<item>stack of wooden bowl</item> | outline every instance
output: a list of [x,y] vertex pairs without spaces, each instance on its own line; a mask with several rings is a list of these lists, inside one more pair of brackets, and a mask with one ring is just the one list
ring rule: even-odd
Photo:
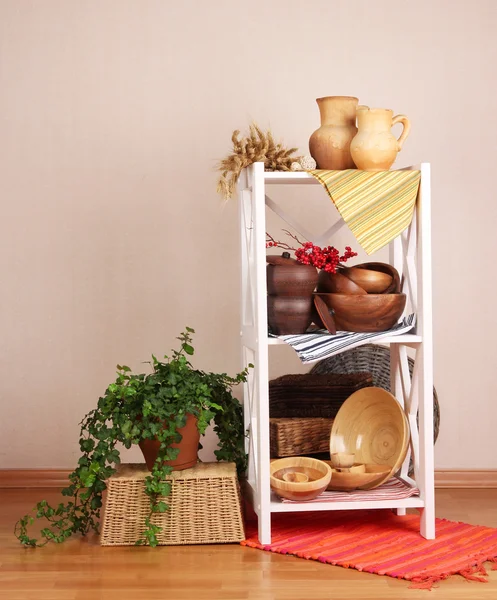
[[388,330],[394,326],[405,309],[406,301],[406,295],[400,292],[400,278],[396,269],[387,263],[371,262],[357,265],[353,267],[340,267],[336,274],[331,274],[324,271],[320,272],[314,300],[316,309],[321,319],[321,326],[334,334],[337,330],[357,332],[376,332]]

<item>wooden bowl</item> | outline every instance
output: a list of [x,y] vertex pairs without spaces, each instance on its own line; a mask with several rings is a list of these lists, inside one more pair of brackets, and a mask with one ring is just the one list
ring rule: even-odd
[[400,277],[398,271],[391,265],[387,263],[375,262],[369,262],[367,263],[362,263],[353,267],[344,267],[341,272],[346,276],[357,284],[362,286],[369,293],[400,293]]
[[403,312],[406,304],[406,295],[402,293],[398,294],[377,294],[357,295],[330,293],[319,293],[318,296],[323,299],[329,309],[334,310],[334,317],[337,330],[357,332],[375,332],[386,331],[394,326]]
[[368,387],[354,392],[343,404],[335,417],[330,436],[330,454],[338,452],[354,453],[356,462],[368,465],[374,464],[391,468],[376,481],[361,485],[361,489],[371,489],[380,485],[386,481],[399,470],[406,456],[410,437],[408,421],[402,408],[393,395],[382,388],[376,387]]
[[361,287],[351,279],[341,272],[334,274],[321,270],[318,278],[317,291],[325,293],[337,293],[365,295],[367,291]]
[[333,468],[350,468],[354,466],[355,460],[355,454],[351,453],[339,452],[334,453],[330,454],[330,463]]
[[368,293],[379,294],[383,293],[390,285],[392,281],[392,277],[390,275],[378,271],[370,270],[364,267],[345,267],[343,270],[343,275],[351,281],[362,288]]
[[[314,499],[322,493],[327,487],[330,481],[332,474],[330,466],[323,461],[312,458],[304,457],[289,457],[275,460],[270,463],[270,484],[272,489],[279,497],[297,501],[305,501]],[[308,477],[308,481],[302,482],[296,482],[285,481],[283,478],[285,474],[294,472],[303,473]]]
[[370,489],[377,486],[377,481],[383,480],[385,476],[390,474],[391,467],[387,465],[382,465],[371,464],[367,465],[355,465],[347,472],[337,470],[332,467],[332,478],[326,490],[343,491],[351,491],[355,489],[364,489],[364,485]]

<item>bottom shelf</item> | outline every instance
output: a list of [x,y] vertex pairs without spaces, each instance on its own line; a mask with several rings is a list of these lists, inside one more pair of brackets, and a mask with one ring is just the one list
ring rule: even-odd
[[[372,490],[357,490],[353,492],[325,492],[313,501],[297,502],[278,498],[271,490],[270,507],[270,512],[301,512],[343,510],[376,509],[403,508],[420,508],[424,507],[424,501],[420,498],[418,489],[397,478],[393,478],[383,485]],[[254,486],[250,485],[252,495],[255,496]]]
[[380,487],[370,490],[355,490],[351,492],[337,491],[330,491],[322,493],[319,497],[314,500],[305,502],[297,502],[278,498],[273,492],[271,496],[271,512],[284,512],[330,510],[366,509],[373,508],[397,508],[422,507],[424,503],[419,496],[419,490],[415,487],[398,478],[392,478]]

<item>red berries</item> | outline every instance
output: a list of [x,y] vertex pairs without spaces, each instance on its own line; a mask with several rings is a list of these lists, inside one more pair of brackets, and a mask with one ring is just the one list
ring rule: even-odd
[[340,264],[357,255],[357,253],[352,251],[351,246],[346,246],[344,254],[340,256],[339,252],[334,246],[329,246],[322,248],[310,242],[302,242],[293,234],[285,230],[283,230],[302,246],[296,250],[285,243],[277,241],[270,235],[266,232],[266,248],[277,247],[294,251],[297,261],[305,265],[311,265],[319,269],[322,269],[329,273],[336,273],[337,269]]
[[340,262],[344,262],[358,254],[352,251],[350,246],[345,247],[345,253],[341,256],[336,248],[332,246],[328,246],[324,248],[315,245],[310,242],[305,242],[303,246],[295,251],[295,255],[298,262],[307,265],[311,265],[319,269],[322,269],[329,273],[336,273]]

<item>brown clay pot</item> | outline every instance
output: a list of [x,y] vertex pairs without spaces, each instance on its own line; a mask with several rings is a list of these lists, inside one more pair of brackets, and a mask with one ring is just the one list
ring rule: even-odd
[[268,264],[266,269],[267,275],[267,290],[269,295],[288,296],[303,296],[312,295],[318,280],[318,273],[315,267],[308,265],[304,265],[290,259],[287,259],[292,262],[281,264]]
[[296,334],[301,334],[305,332],[311,324],[314,316],[313,295],[303,297],[289,296],[267,296],[268,320],[268,324],[272,332],[277,335]]
[[[197,419],[193,414],[188,414],[185,426],[177,430],[182,436],[181,441],[171,446],[173,448],[179,448],[180,450],[176,459],[169,461],[165,461],[165,464],[172,466],[175,471],[183,470],[194,466],[198,461],[198,449],[200,438],[200,434],[197,427]],[[140,450],[141,448],[148,469],[152,470],[160,448],[160,441],[151,439],[146,439],[139,442]]]

